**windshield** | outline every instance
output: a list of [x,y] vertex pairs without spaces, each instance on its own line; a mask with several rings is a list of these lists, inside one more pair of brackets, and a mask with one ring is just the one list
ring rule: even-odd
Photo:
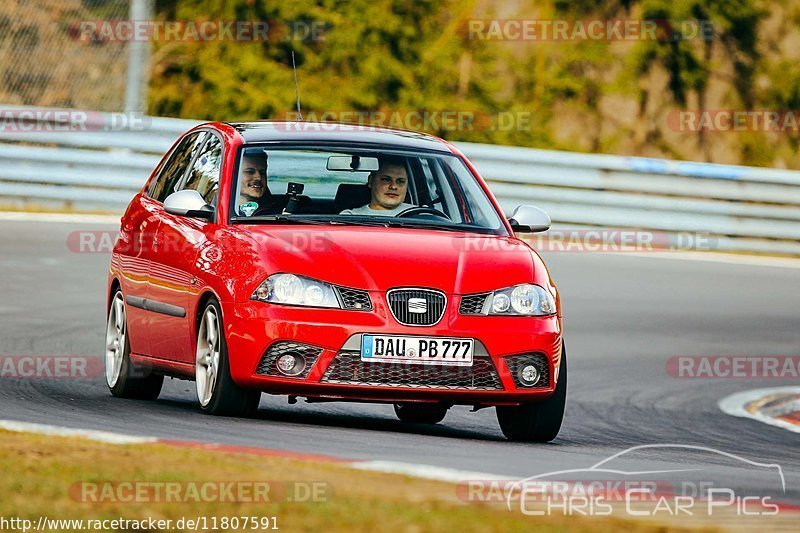
[[476,179],[460,159],[451,154],[367,150],[355,148],[311,148],[246,145],[241,149],[231,204],[232,221],[236,223],[304,222],[370,225],[405,226],[499,234],[505,235],[506,231],[501,219]]

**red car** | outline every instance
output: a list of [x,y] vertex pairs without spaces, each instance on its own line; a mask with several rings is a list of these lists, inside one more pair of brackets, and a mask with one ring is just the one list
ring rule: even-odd
[[257,409],[261,392],[316,401],[362,401],[391,403],[402,422],[438,423],[452,405],[495,406],[502,433],[513,440],[550,441],[559,433],[566,399],[566,360],[559,295],[540,256],[515,234],[549,229],[550,217],[533,206],[520,206],[508,220],[476,169],[453,144],[428,135],[406,131],[317,123],[207,123],[188,131],[167,153],[125,212],[109,268],[106,379],[113,396],[155,400],[166,376],[195,380],[199,404],[207,413],[246,416]]

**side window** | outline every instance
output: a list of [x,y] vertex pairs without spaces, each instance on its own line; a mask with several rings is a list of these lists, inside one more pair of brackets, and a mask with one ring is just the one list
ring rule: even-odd
[[422,169],[425,180],[425,182],[432,207],[437,207],[447,213],[447,206],[444,205],[441,191],[433,175],[429,160],[425,159],[420,159],[420,165]]
[[417,184],[415,179],[415,175],[409,161],[407,157],[405,166],[408,178],[407,182],[408,184],[408,193],[407,191],[408,198],[411,202],[413,204],[419,205],[421,200],[417,190]]
[[463,222],[459,209],[459,203],[453,192],[453,188],[448,185],[448,180],[436,159],[425,160],[426,172],[431,171],[430,177],[425,176],[433,186],[431,190],[434,206],[440,209],[457,222]]
[[194,154],[201,147],[206,135],[205,132],[195,132],[185,137],[172,153],[169,158],[163,166],[152,187],[148,194],[152,198],[162,203],[171,193],[175,192],[175,188],[179,181],[183,176]]
[[188,189],[197,190],[203,197],[207,203],[216,205],[216,197],[219,186],[220,171],[222,158],[222,143],[216,135],[209,134],[207,142],[195,160],[189,172],[184,189]]

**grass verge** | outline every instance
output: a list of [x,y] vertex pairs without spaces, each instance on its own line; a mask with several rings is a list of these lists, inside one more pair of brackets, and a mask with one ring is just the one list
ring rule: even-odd
[[[35,525],[42,516],[55,519],[111,520],[120,518],[135,520],[150,518],[172,521],[172,531],[181,518],[205,517],[209,529],[215,516],[220,527],[222,517],[275,517],[279,531],[479,531],[570,531],[587,532],[620,530],[646,532],[678,530],[672,527],[644,522],[582,517],[530,517],[492,505],[467,503],[458,498],[454,485],[409,477],[356,470],[344,464],[171,446],[163,444],[131,445],[112,445],[81,439],[0,431],[0,503],[0,517],[29,519]],[[265,482],[271,482],[270,500],[255,503],[222,501],[214,496],[197,500],[187,488],[209,482]],[[163,487],[170,483],[182,487],[178,502],[158,501],[153,490],[140,494],[122,489],[124,482],[148,483]],[[315,482],[318,489],[316,501],[286,501],[286,496],[297,499],[292,490],[282,491],[274,487],[307,487]],[[61,525],[59,531],[73,531],[78,528]],[[216,530],[238,530],[231,525]],[[308,490],[297,491],[308,496]]]

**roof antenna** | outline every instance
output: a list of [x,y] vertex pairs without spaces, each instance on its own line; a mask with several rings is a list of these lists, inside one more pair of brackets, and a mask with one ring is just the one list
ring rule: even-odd
[[292,57],[292,61],[294,77],[296,92],[296,103],[298,115],[298,121],[302,121],[304,120],[302,116],[301,109],[300,101],[299,88],[297,77],[297,72],[295,62],[295,55],[293,50],[291,53]]

